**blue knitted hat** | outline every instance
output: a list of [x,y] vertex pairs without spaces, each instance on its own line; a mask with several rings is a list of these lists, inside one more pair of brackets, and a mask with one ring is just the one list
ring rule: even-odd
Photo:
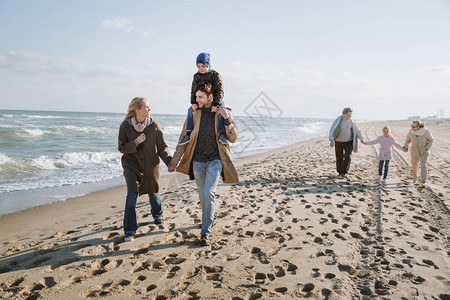
[[203,52],[198,55],[196,59],[196,64],[200,63],[204,65],[209,68],[210,68],[210,54],[208,53]]

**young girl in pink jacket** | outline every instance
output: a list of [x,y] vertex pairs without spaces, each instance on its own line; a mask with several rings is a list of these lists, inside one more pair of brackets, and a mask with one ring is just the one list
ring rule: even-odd
[[[380,144],[379,157],[379,180],[386,184],[386,180],[389,168],[389,163],[392,158],[391,153],[391,148],[393,145],[399,149],[406,152],[404,148],[398,143],[395,140],[390,134],[390,128],[385,126],[382,130],[383,134],[376,139],[372,141],[363,142],[363,144],[368,145]],[[384,176],[383,173],[383,163],[384,165]]]

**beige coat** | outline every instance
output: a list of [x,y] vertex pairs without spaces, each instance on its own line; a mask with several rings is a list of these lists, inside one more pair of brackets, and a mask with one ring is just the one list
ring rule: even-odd
[[[191,133],[189,143],[184,145],[178,145],[171,161],[170,165],[178,165],[176,171],[189,175],[190,179],[194,179],[192,168],[192,163],[193,157],[197,143],[198,134],[199,134],[200,121],[202,113],[201,109],[200,109],[193,112],[194,129]],[[218,131],[218,114],[216,114],[215,122],[216,142],[218,146],[219,155],[223,166],[222,174],[224,183],[234,183],[239,182],[237,172],[232,161],[229,145],[225,145],[219,142],[220,133]],[[231,124],[225,126],[226,134],[229,141],[233,144],[238,138],[237,128],[231,115],[231,111],[229,109],[230,120],[231,118]],[[186,119],[180,136],[179,141],[186,135]],[[181,158],[181,162],[178,164]]]
[[408,148],[409,144],[411,144],[410,153],[411,151],[411,156],[420,156],[429,155],[429,151],[433,143],[433,139],[430,131],[426,128],[422,128],[416,131],[411,130],[408,132],[404,146],[404,148]]

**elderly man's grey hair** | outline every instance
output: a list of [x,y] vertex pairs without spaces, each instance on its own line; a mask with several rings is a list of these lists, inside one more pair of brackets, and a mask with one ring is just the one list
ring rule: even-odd
[[349,107],[347,107],[343,109],[343,114],[347,114],[352,112],[352,109]]

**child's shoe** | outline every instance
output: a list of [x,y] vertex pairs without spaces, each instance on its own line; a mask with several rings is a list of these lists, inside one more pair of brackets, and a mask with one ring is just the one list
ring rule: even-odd
[[219,142],[222,144],[226,145],[230,143],[229,142],[226,136],[226,134],[222,133],[221,133],[219,138]]

